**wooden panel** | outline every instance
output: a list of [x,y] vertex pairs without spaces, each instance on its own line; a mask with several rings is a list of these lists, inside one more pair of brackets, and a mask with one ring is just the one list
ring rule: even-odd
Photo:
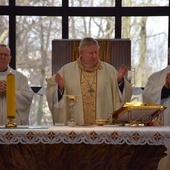
[[[99,45],[100,45],[100,49],[99,58],[103,61],[110,63],[112,65],[117,69],[119,69],[122,63],[128,66],[130,70],[131,64],[131,41],[128,39],[98,39]],[[52,41],[52,74],[56,73],[61,67],[67,63],[68,63],[75,60],[79,57],[78,47],[79,45],[80,39],[73,40],[69,39],[56,39]]]
[[85,143],[77,144],[65,144],[61,143],[57,144],[44,144],[40,143],[36,144],[22,144],[12,144],[0,145],[0,169],[3,170],[82,170],[119,170],[155,170],[158,168],[158,164],[161,159],[167,155],[165,152],[167,148],[163,145],[133,145],[121,144],[116,145],[101,143],[103,144],[83,144]]

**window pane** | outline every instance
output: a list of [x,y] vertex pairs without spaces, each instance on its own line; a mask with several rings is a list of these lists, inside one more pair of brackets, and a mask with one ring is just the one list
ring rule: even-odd
[[47,102],[46,97],[45,95],[41,96],[37,94],[35,94],[33,99],[30,111],[29,122],[30,125],[51,125],[53,124],[52,120],[52,116],[50,110],[49,110]]
[[16,0],[16,5],[19,6],[61,6],[62,4],[62,0],[39,0],[41,1],[33,0],[26,0],[28,1],[22,0]]
[[1,0],[0,3],[0,5],[9,5],[8,1],[10,0]]
[[31,87],[32,86],[43,86],[45,83],[45,78],[51,76],[51,58],[52,44],[52,40],[56,38],[61,38],[61,17],[46,17],[24,16],[17,16],[16,41],[17,42],[16,47],[16,64],[17,70],[19,70],[25,74],[26,74],[29,79]]
[[167,66],[168,50],[168,17],[123,17],[122,20],[122,32],[123,38],[130,38],[131,40],[131,62],[132,68],[135,68],[135,83],[134,85],[138,87],[144,87],[146,84],[148,78],[153,72],[158,71],[162,69]]
[[138,7],[147,6],[168,6],[169,4],[169,0],[135,0],[137,1],[133,0],[122,0],[122,6],[140,6]]
[[0,16],[0,43],[2,43],[8,45],[8,41],[9,31],[9,20],[8,16]]
[[[51,51],[52,53],[52,40],[56,38],[61,38],[61,17],[55,17],[25,16],[17,16],[16,19],[17,22],[16,27],[16,66],[17,70],[22,72],[28,78],[30,86],[35,86],[46,87],[46,83],[45,78],[47,77],[51,77],[51,65],[52,59],[51,61],[52,56]],[[46,100],[45,96],[40,96],[37,94],[35,94],[30,113],[30,124],[36,124],[41,125],[45,123],[52,123],[51,116]]]
[[80,7],[84,7],[82,6],[87,7],[109,7],[113,6],[111,7],[115,6],[115,0],[69,0],[69,6]]
[[95,38],[114,38],[115,36],[115,18],[113,17],[70,17],[69,20],[69,38],[72,39],[80,39],[83,37],[87,36],[91,36]]

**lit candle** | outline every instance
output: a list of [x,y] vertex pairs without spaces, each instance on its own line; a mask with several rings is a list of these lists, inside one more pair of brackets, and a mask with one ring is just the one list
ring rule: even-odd
[[7,118],[10,119],[15,119],[16,115],[16,101],[15,86],[15,77],[13,73],[11,72],[7,75],[6,80],[6,98],[7,114]]

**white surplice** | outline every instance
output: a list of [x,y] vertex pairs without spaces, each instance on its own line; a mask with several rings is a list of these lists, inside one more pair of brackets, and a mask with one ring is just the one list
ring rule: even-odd
[[[76,61],[68,64],[62,67],[59,71],[60,74],[63,78],[65,83],[65,87],[64,94],[61,100],[58,103],[58,88],[57,90],[58,85],[55,82],[55,75],[54,75],[50,78],[47,81],[47,88],[46,95],[49,107],[51,111],[53,118],[53,122],[56,123],[65,123],[69,118],[69,111],[67,99],[66,95],[77,95],[77,102],[75,106],[75,117],[76,121],[80,124],[84,124],[84,118],[82,101],[81,92],[81,88],[80,77],[81,72],[79,67]],[[114,67],[107,63],[103,62],[101,62],[101,69],[97,69],[97,81],[96,104],[96,118],[99,119],[106,119],[110,117],[112,112],[114,111],[122,106],[125,102],[129,102],[131,98],[132,94],[132,88],[130,84],[129,84],[127,80],[124,80],[124,86],[123,93],[120,92],[117,81],[117,71]]]
[[[17,125],[28,125],[29,123],[29,114],[32,101],[34,93],[28,84],[28,81],[26,77],[21,73],[9,67],[8,68],[5,72],[0,72],[0,80],[5,80],[6,82],[6,75],[10,73],[10,71],[15,75],[16,89],[16,117],[15,121]],[[6,106],[6,97],[1,98],[0,96],[0,125],[4,125],[7,123]]]
[[[167,107],[165,111],[164,112],[164,125],[166,126],[170,126],[170,96],[161,100],[161,94],[162,88],[165,84],[165,81],[167,73],[170,73],[170,65],[164,69],[160,71],[153,73],[148,79],[148,81],[145,87],[143,94],[143,102],[150,102],[162,105],[163,106]],[[167,145],[168,152],[167,150],[168,156],[164,158],[160,161],[159,167],[159,170],[169,170],[170,166],[170,144]]]

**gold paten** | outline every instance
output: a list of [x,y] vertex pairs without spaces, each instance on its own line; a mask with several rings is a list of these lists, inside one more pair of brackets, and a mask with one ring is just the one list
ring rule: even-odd
[[95,124],[99,126],[102,126],[108,124],[109,120],[110,119],[97,119],[96,121],[95,119]]

